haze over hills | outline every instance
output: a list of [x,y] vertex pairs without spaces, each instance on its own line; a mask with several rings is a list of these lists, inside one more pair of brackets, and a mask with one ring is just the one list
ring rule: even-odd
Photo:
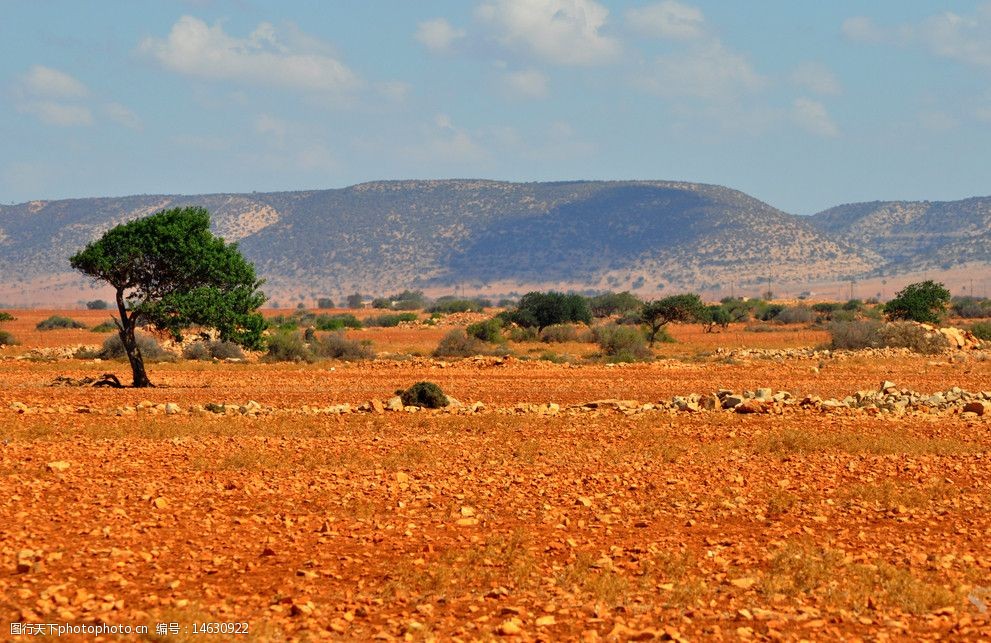
[[30,202],[0,209],[0,301],[16,304],[72,303],[91,295],[78,289],[88,283],[68,268],[68,257],[113,225],[169,207],[198,204],[211,210],[215,232],[238,243],[266,281],[265,292],[284,304],[326,296],[339,299],[352,292],[383,294],[415,286],[437,295],[458,291],[503,295],[541,288],[588,290],[632,290],[645,296],[691,289],[717,296],[771,289],[796,293],[825,284],[968,265],[991,266],[991,197],[944,203],[883,202],[839,206],[810,217],[789,215],[741,192],[714,185],[658,181],[518,183],[478,180],[372,182],[334,190],[182,196],[159,195]]

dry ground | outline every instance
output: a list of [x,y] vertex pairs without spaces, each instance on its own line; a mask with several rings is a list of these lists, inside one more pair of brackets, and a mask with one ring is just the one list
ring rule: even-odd
[[[685,393],[763,387],[840,397],[888,378],[914,390],[991,390],[991,362],[925,357],[819,362],[804,359],[729,361],[704,356],[719,346],[814,346],[826,338],[811,331],[705,334],[689,327],[674,330],[681,343],[658,348],[669,360],[629,367],[579,366],[512,360],[500,366],[466,362],[443,366],[423,360],[301,365],[178,363],[149,366],[154,390],[48,388],[55,376],[127,375],[126,364],[0,359],[0,620],[11,621],[132,624],[180,623],[185,633],[160,640],[209,640],[191,633],[194,622],[249,622],[251,640],[334,638],[483,639],[508,636],[547,640],[666,636],[690,639],[988,639],[991,596],[991,422],[986,418],[829,414],[795,409],[776,415],[593,412],[552,417],[494,412],[521,402],[573,404],[606,397],[652,402]],[[421,378],[434,381],[463,402],[483,401],[490,410],[474,416],[435,412],[332,415],[106,415],[102,412],[146,401],[190,405],[254,400],[279,410],[381,399]],[[0,352],[9,358],[35,346],[99,343],[103,337],[86,331],[31,331],[50,311],[29,311],[6,325],[25,345]],[[447,329],[381,329],[361,332],[384,351],[428,353]],[[107,313],[76,312],[70,315],[95,325]],[[14,401],[39,410],[21,415],[10,408]],[[590,346],[554,347],[581,355]]]

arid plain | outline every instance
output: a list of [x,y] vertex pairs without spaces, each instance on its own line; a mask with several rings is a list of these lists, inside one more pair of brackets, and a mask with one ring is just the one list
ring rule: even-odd
[[[991,637],[991,414],[925,402],[934,392],[991,391],[991,364],[974,351],[922,356],[903,353],[812,353],[828,334],[795,326],[758,334],[734,325],[721,333],[703,333],[698,324],[672,327],[677,343],[660,345],[654,363],[620,365],[574,364],[535,359],[547,345],[513,344],[514,357],[443,361],[426,357],[449,327],[411,327],[350,331],[385,357],[370,361],[285,364],[178,361],[148,365],[154,389],[51,386],[59,378],[130,377],[126,362],[54,359],[35,350],[101,343],[105,336],[85,330],[35,331],[35,325],[54,311],[11,311],[17,319],[4,325],[22,344],[0,350],[0,604],[4,622],[129,624],[245,622],[248,640],[333,639],[712,640],[979,639]],[[462,406],[436,411],[382,410],[395,391],[421,380],[436,382]],[[823,402],[879,388],[883,380],[920,399],[904,408],[846,408]],[[721,391],[772,391],[747,400],[747,409],[679,409],[673,398]],[[105,311],[62,311],[92,326],[108,317]],[[556,353],[580,356],[592,350],[588,344],[555,345]],[[159,640],[210,640],[185,631]]]

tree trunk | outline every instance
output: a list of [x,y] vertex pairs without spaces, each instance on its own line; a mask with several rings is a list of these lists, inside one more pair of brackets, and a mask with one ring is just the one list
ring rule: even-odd
[[116,298],[120,320],[118,326],[118,332],[131,366],[132,372],[132,387],[140,388],[153,386],[146,373],[142,355],[136,341],[135,332],[136,319],[134,315],[129,316],[124,302],[122,290],[117,290]]

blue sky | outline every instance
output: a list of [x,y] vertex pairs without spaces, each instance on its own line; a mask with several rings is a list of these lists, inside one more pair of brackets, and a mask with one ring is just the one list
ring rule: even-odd
[[521,181],[583,179],[668,179],[716,183],[740,189],[788,212],[808,214],[839,203],[881,199],[952,199],[991,194],[991,2],[845,1],[817,2],[773,1],[437,0],[264,2],[255,0],[57,2],[53,0],[0,0],[0,138],[0,202],[149,193],[191,193],[332,188],[376,179],[477,177]]

